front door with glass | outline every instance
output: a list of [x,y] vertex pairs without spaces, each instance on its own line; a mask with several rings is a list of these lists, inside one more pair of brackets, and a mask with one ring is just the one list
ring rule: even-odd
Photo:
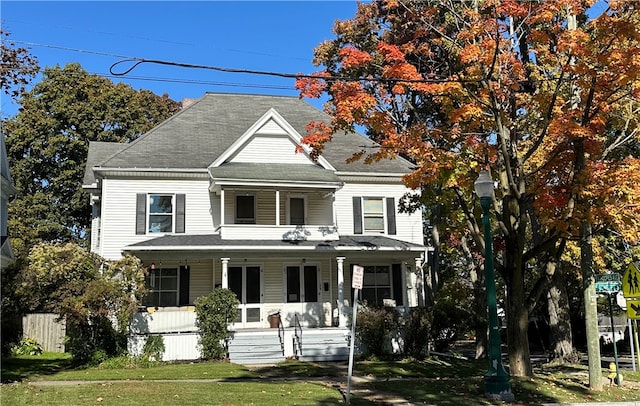
[[235,327],[246,328],[262,326],[261,318],[262,310],[262,271],[260,266],[230,266],[228,270],[228,275],[229,287],[236,295],[240,303],[238,311],[238,316],[234,324]]

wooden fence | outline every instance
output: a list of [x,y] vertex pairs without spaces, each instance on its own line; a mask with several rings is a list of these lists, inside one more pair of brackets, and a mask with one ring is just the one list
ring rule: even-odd
[[64,321],[57,322],[58,315],[50,313],[38,313],[36,314],[28,314],[22,318],[23,337],[35,339],[42,346],[44,351],[55,352],[65,352],[64,340],[66,333],[66,327]]

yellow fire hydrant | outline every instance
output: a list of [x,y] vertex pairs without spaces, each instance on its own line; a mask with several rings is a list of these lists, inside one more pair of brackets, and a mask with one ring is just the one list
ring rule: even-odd
[[622,376],[617,369],[615,363],[611,362],[609,365],[609,369],[610,373],[606,376],[610,379],[610,386],[614,383],[615,383],[619,386],[623,385],[622,384],[623,378]]

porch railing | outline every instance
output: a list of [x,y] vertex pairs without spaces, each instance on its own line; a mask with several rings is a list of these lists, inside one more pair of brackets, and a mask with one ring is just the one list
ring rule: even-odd
[[297,312],[294,316],[294,329],[293,342],[294,354],[298,357],[302,355],[302,327],[299,320]]

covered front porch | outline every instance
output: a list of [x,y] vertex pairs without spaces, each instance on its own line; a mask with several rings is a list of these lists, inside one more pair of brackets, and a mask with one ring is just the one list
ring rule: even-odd
[[[139,257],[149,270],[148,286],[152,292],[132,323],[136,346],[150,334],[163,335],[166,347],[168,341],[176,341],[174,359],[198,359],[195,305],[198,298],[206,295],[218,287],[230,289],[235,293],[240,303],[236,320],[230,327],[237,335],[262,330],[265,336],[276,335],[284,357],[299,357],[294,345],[295,330],[316,331],[326,329],[342,343],[346,340],[344,334],[348,330],[352,299],[351,270],[354,265],[364,266],[371,271],[366,274],[362,297],[388,306],[415,307],[423,304],[422,271],[424,247],[380,236],[343,237],[335,241],[259,241],[223,240],[218,235],[184,236],[169,235],[127,247],[127,251]],[[278,328],[271,328],[270,317],[277,314],[279,318]]]

